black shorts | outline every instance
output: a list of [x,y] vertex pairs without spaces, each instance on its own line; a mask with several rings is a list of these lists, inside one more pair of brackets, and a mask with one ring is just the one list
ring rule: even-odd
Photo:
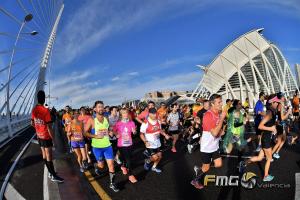
[[162,130],[167,131],[168,125],[166,124],[161,124],[161,126]]
[[258,126],[255,126],[256,135],[258,136],[262,135],[262,132],[259,128],[258,130]]
[[215,159],[221,158],[220,151],[218,150],[216,151],[211,153],[201,152],[201,159],[203,164],[210,164],[213,160],[217,160]]
[[278,124],[280,125],[276,125],[277,135],[282,135],[285,127],[284,125]]
[[179,134],[179,130],[175,130],[171,131],[169,129],[168,134],[172,136],[173,135],[178,135]]
[[294,111],[293,116],[299,116],[299,112],[295,112]]
[[152,148],[146,148],[146,150],[150,156],[154,155],[160,152],[161,152],[160,148],[150,149]]
[[114,156],[115,156],[118,150],[117,143],[118,140],[117,139],[115,140],[110,140],[113,151]]
[[40,146],[46,148],[53,147],[53,144],[52,139],[48,139],[48,140],[38,138],[38,142]]
[[271,146],[272,140],[272,133],[268,131],[269,132],[264,132],[266,131],[262,132],[262,136],[261,140],[262,148],[266,149],[271,148],[272,144]]

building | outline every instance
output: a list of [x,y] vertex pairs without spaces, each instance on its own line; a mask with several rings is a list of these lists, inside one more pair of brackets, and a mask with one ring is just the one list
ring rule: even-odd
[[230,44],[207,66],[199,66],[204,72],[203,77],[192,94],[192,98],[199,97],[203,97],[208,98],[212,93],[217,93],[223,96],[223,99],[239,99],[243,101],[248,97],[251,107],[258,99],[258,95],[262,90],[266,94],[276,93],[280,91],[284,92],[288,96],[292,96],[296,88],[298,88],[296,80],[294,77],[288,64],[282,53],[276,45],[264,38],[262,34],[263,29],[255,29],[239,37]]

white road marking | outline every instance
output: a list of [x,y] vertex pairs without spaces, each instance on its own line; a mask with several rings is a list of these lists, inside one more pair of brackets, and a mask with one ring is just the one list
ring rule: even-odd
[[10,183],[8,183],[6,189],[5,193],[4,195],[6,199],[13,200],[13,199],[18,200],[25,200],[25,198],[21,195],[19,193]]
[[295,176],[295,200],[300,200],[300,173],[296,173]]
[[49,197],[48,181],[48,170],[44,165],[44,169],[43,182],[43,196],[44,198],[42,199],[47,200],[51,199]]

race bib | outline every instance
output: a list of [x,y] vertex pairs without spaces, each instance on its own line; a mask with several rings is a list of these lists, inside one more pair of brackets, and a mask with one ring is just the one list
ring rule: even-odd
[[82,134],[80,133],[75,133],[77,132],[73,133],[73,136],[75,140],[81,140],[82,138]]
[[96,135],[103,136],[101,137],[108,136],[108,130],[106,129],[102,129],[104,130],[100,130],[96,131]]

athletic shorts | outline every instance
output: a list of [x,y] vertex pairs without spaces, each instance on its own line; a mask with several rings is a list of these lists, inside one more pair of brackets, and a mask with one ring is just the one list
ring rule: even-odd
[[261,140],[262,148],[269,149],[267,148],[271,148],[272,144],[271,146],[272,141],[271,143],[272,139],[272,133],[270,132],[262,132],[262,136]]
[[146,148],[146,152],[147,151],[150,156],[151,154],[151,156],[156,154],[160,152],[161,152],[160,148],[150,149],[152,148]]
[[48,140],[38,138],[38,142],[40,146],[46,148],[53,147],[53,144],[52,139],[46,139]]
[[74,148],[85,148],[85,142],[83,141],[71,141],[71,147]]
[[258,126],[255,126],[256,135],[258,136],[263,134],[262,133],[262,132],[259,128],[258,130]]
[[293,116],[299,116],[299,112],[295,112],[294,111]]
[[168,127],[169,126],[165,124],[161,124],[161,126],[162,130],[166,131]]
[[179,130],[170,130],[169,129],[168,134],[172,136],[173,135],[178,135],[179,134]]
[[210,164],[213,160],[217,160],[215,159],[221,158],[220,151],[218,150],[216,151],[211,153],[201,152],[201,159],[203,164]]
[[282,135],[283,133],[283,131],[285,127],[284,125],[278,124],[280,125],[276,125],[277,135]]
[[104,159],[108,160],[109,159],[113,160],[114,158],[112,146],[108,146],[110,147],[102,148],[97,148],[93,147],[93,149],[92,147],[93,153],[97,161],[103,161]]

